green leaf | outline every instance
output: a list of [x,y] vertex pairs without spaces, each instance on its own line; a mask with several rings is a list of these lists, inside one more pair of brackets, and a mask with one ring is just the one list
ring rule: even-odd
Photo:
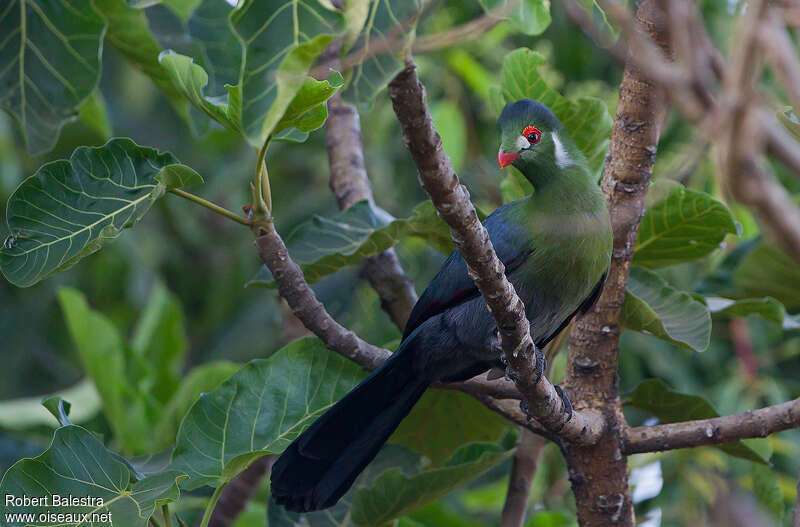
[[321,127],[327,118],[327,106],[325,102],[343,86],[344,80],[340,73],[330,69],[329,78],[324,81],[318,81],[310,77],[306,79],[303,85],[297,93],[281,119],[275,127],[274,131],[278,133],[295,129],[294,135],[280,137],[283,141],[290,137],[297,137],[297,132],[306,134]]
[[40,154],[53,148],[63,124],[77,116],[79,108],[95,89],[100,75],[100,56],[105,22],[89,2],[52,2],[40,0],[7,0],[0,9],[0,73],[0,107],[8,112],[18,121],[24,134],[28,150],[32,154]]
[[526,48],[520,48],[506,55],[502,68],[502,93],[506,102],[527,98],[537,100],[548,106],[559,119],[588,161],[590,169],[599,174],[606,154],[613,122],[606,105],[602,100],[592,97],[581,97],[573,101],[564,97],[548,86],[538,71],[546,62],[545,56]]
[[459,107],[453,101],[445,100],[432,105],[431,112],[434,123],[442,138],[442,144],[445,151],[450,158],[454,169],[459,172],[465,161],[467,149],[467,126],[463,115]]
[[106,103],[99,89],[96,89],[84,102],[79,109],[79,114],[81,121],[95,132],[103,139],[106,140],[112,135],[110,123],[108,119]]
[[742,257],[740,264],[733,272],[733,282],[735,287],[745,296],[757,297],[770,296],[778,300],[791,310],[800,306],[800,267],[797,262],[776,247],[762,242]]
[[620,31],[611,24],[604,9],[602,8],[597,0],[579,0],[579,2],[584,8],[588,12],[594,17],[600,19],[608,32],[616,39]]
[[402,445],[416,452],[422,453],[430,459],[434,467],[442,466],[458,447],[470,442],[490,442],[499,440],[506,431],[507,422],[473,398],[465,394],[449,390],[429,390],[414,407],[408,417],[404,419],[388,442]]
[[71,405],[69,402],[58,396],[51,396],[44,399],[41,404],[52,416],[56,418],[60,426],[67,426],[72,424],[68,416],[70,411]]
[[305,338],[294,342],[278,351],[267,360],[253,360],[213,391],[202,395],[185,417],[179,430],[171,468],[188,473],[190,478],[184,486],[190,490],[203,485],[217,486],[229,480],[249,465],[252,461],[265,454],[282,452],[296,436],[350,390],[364,375],[359,366],[339,355],[329,351],[319,339]]
[[622,310],[621,321],[625,328],[650,334],[677,345],[697,351],[705,351],[709,344],[711,328],[710,314],[706,306],[692,297],[689,293],[676,290],[655,272],[638,266],[631,266],[627,284],[627,291]]
[[514,29],[526,35],[534,36],[543,33],[549,26],[551,22],[550,7],[550,0],[479,0],[479,3],[485,11],[490,12],[496,9],[501,9],[508,12],[507,17]]
[[[642,382],[626,397],[625,403],[641,409],[655,416],[663,423],[670,423],[714,418],[720,415],[707,400],[699,396],[684,394],[673,390],[662,381],[658,379],[650,379]],[[763,464],[768,463],[765,459],[750,447],[740,441],[714,446],[730,455]]]
[[181,420],[203,392],[210,392],[217,388],[223,381],[231,376],[241,368],[241,364],[225,361],[213,361],[192,368],[186,376],[182,378],[177,390],[165,406],[160,419],[154,431],[155,441],[153,446],[157,449],[171,446],[174,442]]
[[705,297],[706,304],[713,316],[725,318],[738,317],[746,317],[750,315],[757,315],[765,319],[776,323],[782,325],[786,315],[786,311],[783,305],[775,299],[770,297],[758,298],[752,298],[737,300],[719,297]]
[[507,458],[513,453],[513,449],[506,448],[494,443],[471,443],[458,449],[442,467],[423,471],[410,477],[398,468],[389,469],[378,476],[370,487],[359,489],[354,496],[351,512],[353,523],[359,526],[381,526],[451,492]]
[[725,205],[703,192],[693,191],[674,181],[662,180],[652,185],[648,193],[648,203],[640,227],[633,262],[652,269],[703,258],[719,248],[721,243],[727,234],[737,234],[737,229],[732,216]]
[[[423,8],[423,2],[419,0],[406,0],[399,2],[393,2],[386,0],[368,0],[369,5],[365,23],[360,35],[353,46],[352,54],[358,57],[368,57],[355,65],[348,80],[348,85],[343,94],[343,99],[358,105],[363,109],[370,106],[373,100],[404,67],[403,52],[410,47],[415,35],[416,25]],[[388,51],[373,54],[371,48],[385,36],[390,34],[399,40],[403,43]],[[364,9],[363,5],[357,5],[353,9]],[[364,0],[351,0],[357,3]],[[359,13],[352,17],[363,16]]]
[[131,384],[128,373],[125,346],[119,333],[112,323],[101,313],[90,309],[84,295],[74,289],[63,288],[57,293],[65,318],[67,327],[84,370],[92,380],[103,403],[103,411],[115,436],[127,452],[142,452],[147,445],[151,432],[147,429],[150,422],[147,403],[137,388]]
[[[382,209],[365,201],[361,201],[329,218],[314,216],[311,220],[300,225],[285,239],[293,260],[300,265],[307,281],[313,283],[347,266],[359,263],[365,258],[375,255],[393,246],[404,236],[417,236],[425,239],[443,252],[448,253],[454,249],[446,224],[437,216],[435,209],[429,200],[415,207],[413,215],[406,219],[396,219]],[[248,282],[247,286],[275,287],[271,273],[263,265],[258,274]]]
[[[37,458],[20,460],[8,470],[0,483],[0,491],[4,496],[29,497],[48,496],[47,505],[3,506],[3,513],[32,513],[36,519],[24,524],[33,526],[45,526],[112,525],[122,525],[128,527],[144,527],[156,506],[177,500],[179,495],[178,484],[185,476],[177,472],[165,472],[137,481],[128,466],[88,431],[78,426],[73,425],[60,428],[55,432],[51,446]],[[102,500],[102,505],[72,506],[53,506],[52,498],[54,494],[61,496],[87,497]],[[86,513],[111,514],[105,519],[83,519]],[[44,513],[69,515],[59,519],[39,518]]]
[[779,120],[787,129],[790,132],[800,141],[800,120],[791,107],[787,107],[785,110],[776,114]]
[[83,423],[95,416],[101,409],[101,401],[93,383],[88,379],[84,379],[75,385],[46,396],[36,396],[5,400],[0,403],[0,427],[9,430],[23,430],[38,426],[44,426],[53,427],[58,426],[58,422],[50,411],[43,407],[42,401],[57,396],[73,403],[73,407],[70,413],[70,419],[76,423]]
[[24,180],[9,199],[7,207],[8,229],[16,239],[0,250],[0,268],[7,279],[17,286],[26,287],[70,267],[118,236],[122,229],[133,226],[166,190],[202,180],[193,170],[182,165],[170,154],[139,146],[128,138],[115,138],[101,147],[78,147],[69,159],[47,163],[32,176]]
[[756,498],[761,506],[773,516],[779,526],[782,523],[785,507],[777,473],[771,467],[758,463],[751,463],[751,474],[753,482],[753,490]]

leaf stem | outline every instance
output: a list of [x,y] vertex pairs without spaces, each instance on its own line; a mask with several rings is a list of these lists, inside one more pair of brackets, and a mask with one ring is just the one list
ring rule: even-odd
[[180,189],[171,189],[170,192],[176,195],[200,205],[207,208],[212,211],[245,226],[249,226],[248,220],[218,205],[193,194],[187,192]]
[[227,482],[220,485],[215,491],[211,497],[207,505],[201,522],[200,527],[208,527],[212,514],[215,508],[216,504],[219,499],[220,495],[227,485]]
[[165,504],[162,507],[162,512],[164,517],[165,527],[173,527],[173,525],[168,506],[169,505]]
[[258,152],[258,158],[253,183],[254,196],[253,211],[253,218],[259,220],[268,218],[271,214],[271,207],[272,205],[269,179],[265,164],[265,160],[266,152],[271,141],[271,136],[268,136],[263,145]]

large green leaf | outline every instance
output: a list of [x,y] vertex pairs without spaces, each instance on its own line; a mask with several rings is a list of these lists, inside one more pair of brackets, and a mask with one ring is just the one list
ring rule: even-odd
[[69,159],[51,162],[43,166],[32,176],[23,181],[8,200],[7,221],[12,237],[0,251],[0,268],[7,279],[17,286],[26,287],[73,265],[118,236],[122,229],[133,226],[149,209],[153,202],[169,189],[201,182],[200,176],[169,153],[159,153],[154,149],[138,146],[128,138],[116,138],[100,147],[79,147]]
[[[645,411],[656,417],[663,423],[670,423],[719,417],[719,414],[707,400],[699,396],[684,394],[673,390],[662,381],[658,379],[651,379],[641,382],[625,399],[625,404],[629,404]],[[754,450],[740,441],[723,444],[716,447],[730,455],[750,460],[758,463],[765,464],[766,460]]]
[[789,309],[800,307],[800,266],[797,262],[780,250],[773,246],[762,242],[742,257],[741,261],[733,273],[733,284],[744,296],[760,297],[765,296],[775,297]]
[[507,13],[507,17],[514,29],[527,35],[538,35],[545,31],[551,22],[550,7],[550,0],[479,0],[479,4],[488,12],[498,9],[502,10]]
[[709,345],[711,326],[710,314],[707,307],[686,292],[675,290],[666,281],[653,271],[637,266],[631,266],[627,284],[627,292],[622,309],[621,322],[628,329],[648,333],[677,345],[698,351],[704,351]]
[[[348,18],[348,37],[350,37],[353,29],[361,24],[361,32],[353,47],[352,55],[363,58],[353,69],[348,81],[348,85],[343,94],[344,99],[364,107],[369,106],[377,94],[384,89],[391,80],[404,66],[402,51],[409,48],[415,35],[416,25],[423,6],[422,0],[405,0],[400,2],[388,0],[350,0],[344,8]],[[383,38],[390,36],[398,38],[403,42],[392,49],[376,53],[374,48]],[[361,22],[363,15],[366,10],[365,22]]]
[[402,445],[412,450],[426,455],[436,467],[441,466],[462,444],[474,442],[489,442],[499,440],[507,429],[507,422],[473,398],[463,393],[449,390],[429,390],[414,407],[408,417],[404,419],[388,442]]
[[640,225],[633,263],[651,268],[657,268],[703,258],[718,248],[727,234],[737,234],[737,229],[732,216],[725,205],[705,193],[687,189],[677,182],[662,180],[654,184],[648,193],[648,202],[645,214]]
[[328,79],[324,81],[318,81],[309,77],[297,93],[285,112],[283,116],[274,129],[278,139],[289,134],[304,135],[321,127],[327,118],[327,106],[325,101],[344,85],[344,80],[340,73],[330,70]]
[[148,444],[151,434],[148,428],[151,423],[149,416],[152,411],[142,393],[132,384],[128,371],[128,358],[123,340],[115,326],[101,313],[90,309],[84,296],[78,291],[66,288],[60,290],[58,296],[68,329],[84,370],[93,381],[103,403],[103,411],[116,438],[127,452],[142,453]]
[[756,315],[781,325],[784,321],[786,315],[786,311],[783,305],[775,299],[770,297],[758,298],[751,298],[736,300],[719,297],[706,297],[705,302],[709,310],[714,317],[728,318],[733,317],[746,317],[750,315]]
[[527,48],[520,48],[506,55],[502,68],[502,95],[506,102],[527,98],[537,100],[548,106],[559,119],[588,161],[590,169],[599,174],[606,154],[613,122],[606,105],[602,100],[592,97],[581,97],[573,101],[564,97],[548,86],[538,70],[547,63],[544,56]]
[[[19,460],[6,473],[0,483],[0,491],[6,498],[0,506],[0,514],[4,515],[4,524],[35,526],[119,525],[127,527],[145,527],[155,507],[175,500],[179,497],[178,483],[185,477],[176,471],[165,472],[136,481],[131,469],[114,453],[106,449],[94,435],[79,426],[71,425],[57,429],[50,447],[37,458]],[[83,506],[54,506],[52,495],[86,497],[103,501]],[[47,504],[6,506],[8,495],[19,497],[47,497]],[[33,514],[33,518],[10,521],[7,515],[16,513]],[[106,514],[106,518],[84,518],[86,514]],[[63,515],[62,517],[41,517],[42,514]]]
[[0,106],[14,116],[24,132],[29,152],[35,154],[50,150],[55,144],[63,123],[77,116],[79,106],[92,93],[99,79],[101,43],[106,23],[88,1],[5,0],[0,6],[0,100]]
[[[285,239],[292,257],[301,267],[307,281],[312,283],[349,265],[357,264],[364,258],[375,255],[393,246],[403,236],[420,236],[444,252],[449,253],[454,249],[446,224],[436,215],[435,209],[429,200],[415,207],[413,216],[406,219],[396,219],[382,209],[363,200],[329,218],[317,216],[299,226]],[[271,274],[265,265],[247,285],[275,287]]]
[[214,391],[202,395],[183,420],[179,430],[171,468],[188,473],[190,478],[185,485],[189,490],[204,485],[217,486],[228,481],[264,453],[281,453],[299,433],[349,391],[363,376],[363,370],[354,363],[339,355],[327,350],[320,340],[312,337],[296,341],[277,352],[267,360],[253,360]]

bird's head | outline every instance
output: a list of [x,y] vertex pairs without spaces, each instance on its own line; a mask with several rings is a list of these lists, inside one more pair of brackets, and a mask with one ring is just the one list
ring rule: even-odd
[[551,168],[568,166],[576,161],[573,151],[574,147],[559,121],[551,111],[542,103],[528,99],[523,99],[518,101],[509,103],[503,109],[497,123],[501,141],[498,156],[498,163],[501,168],[512,164],[526,175],[533,170],[546,170]]

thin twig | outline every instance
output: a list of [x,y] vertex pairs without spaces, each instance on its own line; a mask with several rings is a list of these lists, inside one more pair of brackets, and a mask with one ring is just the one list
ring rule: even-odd
[[702,420],[657,425],[632,428],[626,432],[623,452],[627,455],[638,453],[662,451],[706,445],[717,445],[748,438],[763,437],[785,430],[800,427],[800,398],[784,403],[738,414]]
[[541,437],[533,434],[522,428],[513,460],[509,484],[501,516],[500,527],[520,527],[524,524],[528,503],[533,482],[538,466],[539,458],[547,441]]
[[249,226],[248,220],[218,205],[193,194],[187,192],[180,189],[171,189],[169,192],[200,205],[212,211],[236,222],[242,225]]

